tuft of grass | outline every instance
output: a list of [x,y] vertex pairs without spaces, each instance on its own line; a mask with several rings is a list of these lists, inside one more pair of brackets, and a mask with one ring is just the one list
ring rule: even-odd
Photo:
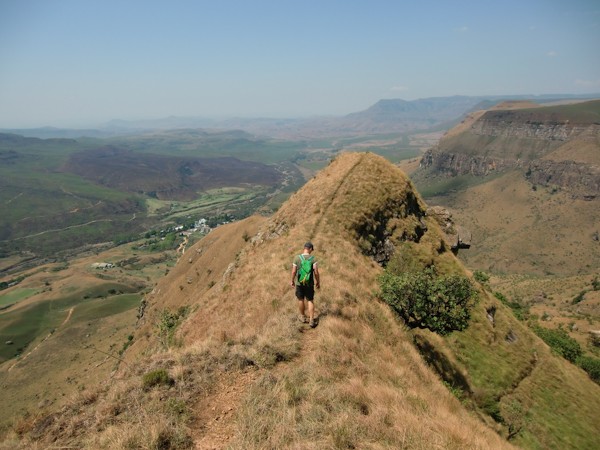
[[157,386],[161,386],[162,385],[167,386],[171,386],[175,383],[172,377],[171,377],[166,369],[157,369],[147,373],[143,375],[142,380],[142,384],[143,388],[147,390]]

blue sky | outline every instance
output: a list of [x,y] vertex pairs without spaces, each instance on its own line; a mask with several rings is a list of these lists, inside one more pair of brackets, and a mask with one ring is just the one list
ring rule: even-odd
[[362,110],[383,98],[415,99],[435,96],[579,93],[600,93],[600,4],[597,0],[409,1],[349,0],[341,1],[231,0],[193,1],[0,0],[0,128],[44,126],[93,126],[112,119],[162,118],[170,115],[213,117],[247,116],[292,117],[319,115],[341,115]]

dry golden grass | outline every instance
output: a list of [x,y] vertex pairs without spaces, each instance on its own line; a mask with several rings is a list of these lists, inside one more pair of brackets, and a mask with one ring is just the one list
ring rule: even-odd
[[592,237],[598,230],[598,216],[597,201],[586,201],[572,198],[569,194],[560,191],[553,193],[543,187],[534,192],[529,184],[519,173],[511,172],[499,178],[448,197],[432,199],[434,203],[448,206],[453,213],[455,221],[472,232],[472,245],[469,250],[459,253],[459,257],[470,267],[495,273],[512,273],[561,276],[588,273],[600,266],[600,246]]

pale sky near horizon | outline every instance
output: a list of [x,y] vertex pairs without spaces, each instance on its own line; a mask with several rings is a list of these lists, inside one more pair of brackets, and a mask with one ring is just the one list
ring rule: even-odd
[[0,0],[0,128],[50,126],[95,126],[112,119],[147,119],[171,116],[230,117],[294,117],[318,115],[342,115],[362,110],[383,98],[413,99],[449,95],[507,95],[600,93],[600,0],[466,0],[446,1],[322,0],[318,1],[254,0],[173,1],[133,0]]

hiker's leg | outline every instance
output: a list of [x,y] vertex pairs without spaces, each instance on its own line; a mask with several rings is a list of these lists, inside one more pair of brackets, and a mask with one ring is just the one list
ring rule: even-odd
[[305,314],[305,303],[303,299],[298,299],[298,308],[300,315],[304,316]]
[[311,323],[314,319],[314,302],[313,304],[315,289],[314,291],[314,286],[307,286],[305,292],[306,298],[308,305],[308,312],[309,320]]
[[304,301],[305,295],[302,289],[302,286],[296,286],[295,289],[295,295],[297,299],[298,309],[299,312],[301,316],[305,316],[305,306]]
[[309,300],[307,301],[308,305],[308,316],[310,321],[314,320],[314,304],[312,300]]

